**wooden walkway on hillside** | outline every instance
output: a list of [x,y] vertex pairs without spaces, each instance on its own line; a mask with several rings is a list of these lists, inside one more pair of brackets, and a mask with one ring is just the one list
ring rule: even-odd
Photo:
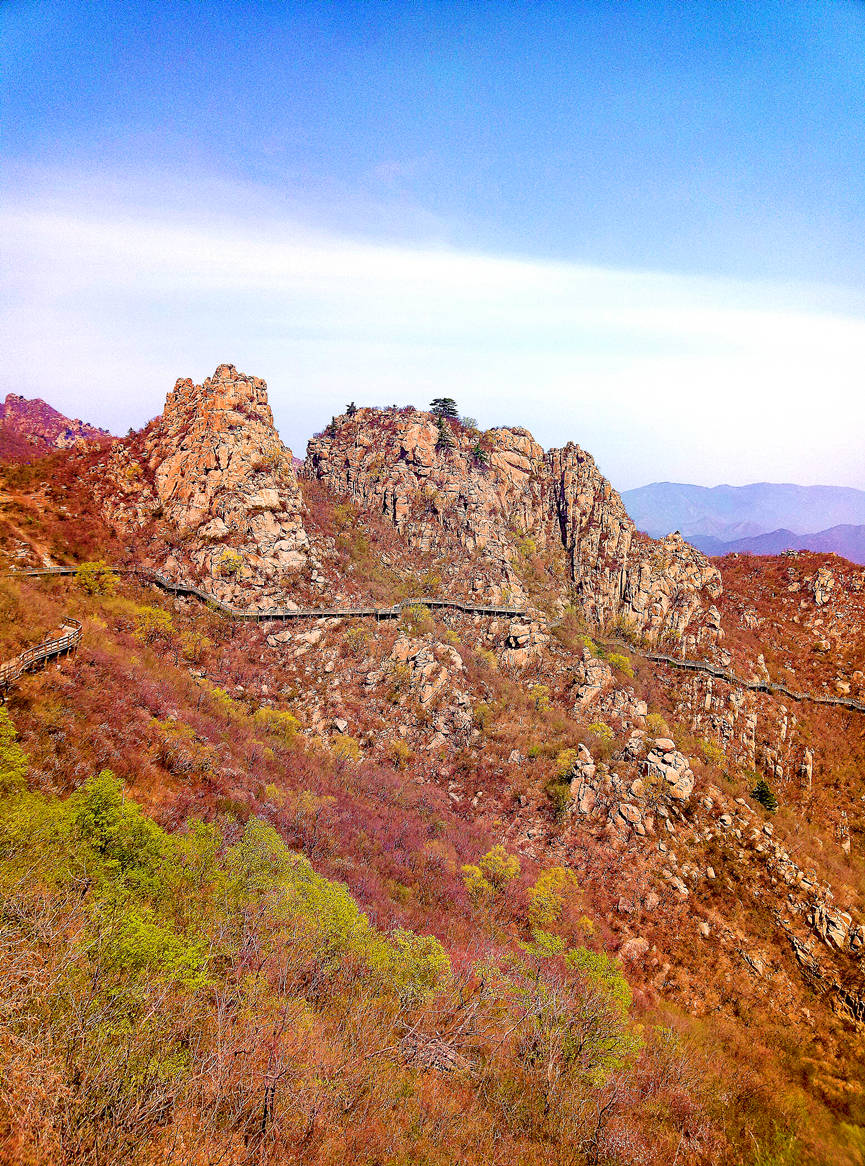
[[65,618],[61,627],[67,630],[61,636],[46,640],[26,650],[10,660],[0,665],[0,691],[5,691],[26,672],[35,668],[51,659],[67,654],[77,648],[82,638],[81,622],[72,618]]
[[[526,609],[501,605],[475,605],[460,600],[429,597],[411,598],[387,607],[363,606],[352,607],[246,610],[237,608],[192,585],[174,581],[153,570],[133,567],[110,567],[114,573],[137,576],[175,595],[187,595],[195,598],[232,619],[260,622],[280,622],[304,619],[371,617],[377,620],[398,619],[405,608],[422,605],[432,608],[448,608],[472,615],[515,617],[527,617]],[[746,680],[709,663],[649,652],[638,652],[645,659],[680,669],[703,673],[743,689],[785,696],[791,700],[841,708],[865,714],[865,703],[849,697],[813,695],[799,692],[770,681]],[[36,646],[0,667],[0,689],[7,687],[26,670],[51,657],[73,649],[81,640],[80,623],[70,619],[63,624],[72,630],[66,635]],[[7,572],[2,578],[75,575],[77,567],[55,567]],[[633,645],[622,645],[634,652]]]
[[804,693],[793,690],[784,685],[769,681],[745,680],[726,670],[719,668],[704,661],[694,661],[656,653],[642,652],[644,658],[652,661],[666,664],[677,668],[704,673],[732,685],[749,690],[782,695],[798,702],[803,701],[816,704],[845,708],[865,713],[865,703],[849,697],[837,696],[821,696]]
[[[191,584],[174,581],[153,570],[134,567],[109,567],[116,574],[135,575],[173,594],[192,596],[232,619],[260,622],[280,622],[304,619],[371,617],[378,620],[398,619],[405,608],[422,605],[432,609],[453,609],[469,615],[512,617],[526,616],[526,610],[515,606],[488,604],[472,604],[462,600],[431,597],[419,597],[402,600],[391,606],[377,607],[372,605],[281,609],[240,609]],[[74,575],[78,567],[54,567],[50,568],[20,570],[5,573],[4,578]]]

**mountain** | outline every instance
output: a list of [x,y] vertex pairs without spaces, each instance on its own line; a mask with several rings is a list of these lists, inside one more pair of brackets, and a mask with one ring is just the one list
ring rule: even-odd
[[861,1165],[865,1116],[865,660],[865,569],[826,553],[728,557],[714,564],[679,535],[643,535],[593,457],[573,441],[547,452],[518,423],[489,430],[413,408],[353,408],[311,438],[300,465],[275,430],[264,381],[223,363],[202,383],[178,379],[159,418],[112,444],[80,440],[26,466],[0,456],[0,1086],[0,1161],[12,1163],[375,1163],[651,1166]]
[[843,487],[761,483],[738,487],[724,485],[712,487],[662,482],[623,492],[622,497],[629,512],[638,527],[656,538],[677,529],[689,540],[694,536],[709,536],[728,542],[785,529],[797,534],[820,531],[840,525],[865,525],[865,491]]
[[81,443],[107,444],[113,439],[108,432],[76,419],[70,419],[40,399],[28,399],[10,392],[0,408],[0,450],[2,456],[27,460],[53,450],[66,449]]
[[840,524],[829,529],[807,534],[796,534],[789,530],[781,529],[758,535],[727,541],[712,536],[695,534],[690,535],[690,542],[709,556],[721,556],[734,552],[762,555],[776,555],[788,550],[805,550],[829,552],[842,556],[853,562],[865,565],[865,525]]

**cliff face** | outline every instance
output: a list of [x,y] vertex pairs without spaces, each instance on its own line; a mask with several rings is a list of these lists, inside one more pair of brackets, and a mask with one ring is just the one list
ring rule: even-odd
[[384,514],[411,545],[424,551],[446,536],[479,557],[493,573],[498,588],[521,600],[527,597],[514,569],[515,557],[524,541],[553,558],[563,557],[575,597],[589,618],[608,625],[621,620],[654,642],[668,634],[685,648],[719,637],[715,611],[707,611],[721,592],[720,575],[704,556],[673,535],[657,543],[638,534],[619,497],[588,454],[573,444],[546,454],[525,428],[497,428],[483,434],[446,421],[441,428],[432,414],[409,410],[363,410],[336,419],[327,431],[310,442],[304,472],[326,483],[332,491]]
[[167,397],[164,413],[147,427],[139,441],[117,450],[101,473],[107,472],[113,487],[106,500],[106,515],[114,527],[127,532],[148,530],[155,537],[154,523],[158,523],[171,550],[157,565],[171,574],[181,574],[188,564],[219,598],[247,606],[283,596],[291,587],[293,576],[308,564],[309,542],[303,523],[303,505],[289,449],[283,445],[275,429],[264,380],[239,373],[233,365],[222,365],[201,386],[181,378]]
[[424,552],[434,547],[462,548],[477,559],[474,581],[496,599],[506,591],[519,601],[524,598],[522,587],[511,567],[513,535],[536,527],[544,506],[543,484],[535,475],[544,453],[527,431],[520,428],[491,430],[483,450],[474,437],[459,426],[445,432],[452,445],[445,449],[434,416],[416,411],[361,409],[354,416],[338,418],[334,428],[309,442],[304,473],[325,483],[334,494],[348,496],[362,509],[380,512],[394,525],[409,548]]
[[46,453],[51,450],[68,449],[82,444],[93,443],[108,444],[113,440],[110,434],[78,419],[70,419],[40,399],[28,399],[10,392],[0,408],[0,429],[7,441],[13,444],[17,441],[36,452]]

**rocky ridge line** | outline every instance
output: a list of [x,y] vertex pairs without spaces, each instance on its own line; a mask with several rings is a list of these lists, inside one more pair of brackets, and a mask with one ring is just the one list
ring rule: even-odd
[[593,458],[574,443],[546,453],[526,429],[500,427],[482,433],[413,409],[363,409],[334,419],[329,428],[309,442],[304,473],[362,507],[386,515],[410,546],[424,552],[446,540],[476,556],[470,585],[526,600],[526,591],[514,565],[524,547],[560,557],[567,579],[587,617],[601,626],[621,622],[653,644],[669,636],[686,651],[721,640],[720,617],[713,603],[721,594],[720,572],[676,534],[656,542],[638,533],[619,496],[597,468]]

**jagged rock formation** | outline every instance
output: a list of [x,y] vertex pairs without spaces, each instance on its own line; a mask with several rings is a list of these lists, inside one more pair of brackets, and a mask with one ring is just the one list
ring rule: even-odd
[[29,399],[14,393],[9,393],[0,407],[0,430],[6,444],[27,446],[35,452],[46,453],[51,450],[67,449],[90,443],[107,444],[114,440],[106,430],[97,428],[78,419],[70,419],[40,399]]
[[283,445],[274,426],[265,381],[239,373],[233,365],[222,365],[200,386],[181,378],[167,397],[164,413],[145,429],[140,440],[115,451],[107,464],[96,468],[100,477],[109,476],[114,487],[104,506],[110,523],[125,532],[150,528],[158,521],[169,530],[170,551],[160,567],[172,577],[191,564],[197,577],[203,580],[218,598],[245,606],[260,606],[290,591],[294,576],[309,563],[310,547],[303,521],[303,506],[290,451]]
[[425,551],[447,536],[479,558],[489,571],[484,578],[477,572],[473,581],[526,601],[526,592],[513,566],[523,547],[564,557],[575,597],[591,620],[608,625],[619,620],[654,643],[669,635],[685,649],[721,639],[719,615],[709,604],[721,594],[720,575],[707,559],[675,534],[657,542],[638,534],[619,496],[597,468],[591,456],[574,444],[545,453],[525,428],[496,428],[483,434],[413,409],[362,410],[335,419],[329,429],[309,443],[304,473],[323,481],[334,491],[387,516],[411,546]]
[[518,428],[491,430],[483,449],[460,427],[444,430],[447,449],[443,448],[441,433],[432,415],[411,410],[359,409],[354,416],[337,418],[334,428],[309,442],[304,472],[325,482],[335,493],[347,495],[363,508],[379,511],[390,520],[411,548],[425,551],[448,537],[467,551],[478,554],[488,573],[475,575],[476,590],[490,591],[490,599],[501,600],[505,591],[521,602],[525,597],[511,563],[513,541],[519,531],[531,530],[544,504],[543,488],[534,471],[543,461],[543,451],[527,431]]

